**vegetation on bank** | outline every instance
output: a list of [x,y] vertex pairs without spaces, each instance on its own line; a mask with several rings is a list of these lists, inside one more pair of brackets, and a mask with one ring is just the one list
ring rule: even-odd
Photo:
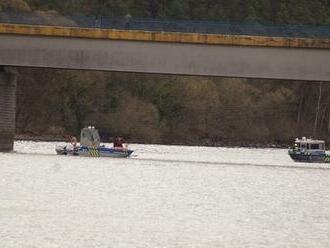
[[39,11],[56,11],[63,14],[105,15],[110,16],[123,16],[127,14],[136,17],[167,18],[195,20],[217,20],[226,21],[276,23],[307,24],[330,24],[330,2],[327,0],[71,0],[67,1],[59,0],[0,0],[0,10]]
[[[325,83],[262,80],[173,76],[81,71],[72,71],[24,68],[18,68],[17,134],[56,136],[68,133],[78,134],[82,126],[89,125],[97,126],[105,139],[119,135],[125,136],[131,141],[146,143],[184,144],[227,145],[286,144],[297,136],[317,136],[328,140],[330,129],[330,86]],[[322,0],[209,0],[203,1],[181,0],[164,0],[160,1],[150,0],[105,0],[101,1],[81,0],[62,1],[56,0],[0,0],[0,10],[33,12],[41,16],[69,14],[78,13],[94,15],[123,15],[128,14],[139,17],[146,17],[209,20],[244,21],[268,23],[285,23],[330,24],[330,2]]]
[[[57,135],[68,133],[79,134],[80,128],[86,125],[94,125],[98,127],[105,138],[123,135],[132,141],[144,143],[187,144],[227,145],[286,144],[297,136],[312,136],[315,122],[318,130],[317,135],[324,138],[329,137],[330,127],[330,88],[327,84],[281,81],[242,79],[168,76],[123,73],[79,71],[70,71],[43,69],[19,68],[17,119],[17,133]],[[321,94],[319,111],[316,115],[320,90]]]

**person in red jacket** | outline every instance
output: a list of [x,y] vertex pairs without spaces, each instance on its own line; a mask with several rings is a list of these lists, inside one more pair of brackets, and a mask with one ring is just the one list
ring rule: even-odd
[[116,137],[114,141],[113,145],[114,143],[114,148],[124,148],[124,146],[125,140],[121,137],[117,137],[117,139]]

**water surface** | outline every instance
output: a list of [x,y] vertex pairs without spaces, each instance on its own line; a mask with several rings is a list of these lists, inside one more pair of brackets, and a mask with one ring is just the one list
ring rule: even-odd
[[131,145],[136,155],[129,159],[63,157],[54,155],[54,143],[15,142],[15,153],[0,155],[0,247],[40,247],[44,248],[53,247],[176,247],[330,247],[330,166],[323,164],[305,164],[292,162],[287,155],[286,150],[276,149],[244,149],[143,145]]

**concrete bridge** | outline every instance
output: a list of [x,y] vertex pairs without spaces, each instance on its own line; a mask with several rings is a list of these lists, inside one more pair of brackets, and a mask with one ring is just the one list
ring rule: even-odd
[[161,32],[79,28],[75,27],[61,27],[7,24],[0,24],[0,63],[3,67],[0,73],[0,151],[12,151],[15,126],[15,98],[16,80],[12,73],[5,70],[6,66],[42,67],[53,68],[153,73],[187,75],[282,79],[291,80],[322,81],[330,81],[330,39],[292,38],[208,34],[188,33]]

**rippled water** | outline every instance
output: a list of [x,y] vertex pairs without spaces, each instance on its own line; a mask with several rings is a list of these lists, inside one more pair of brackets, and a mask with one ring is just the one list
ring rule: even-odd
[[330,247],[330,166],[325,164],[303,164],[291,162],[285,150],[271,149],[238,149],[172,146],[132,145],[136,155],[129,159],[63,157],[54,155],[54,143],[16,142],[15,147],[16,153],[0,154],[0,247],[89,247],[239,247]]

